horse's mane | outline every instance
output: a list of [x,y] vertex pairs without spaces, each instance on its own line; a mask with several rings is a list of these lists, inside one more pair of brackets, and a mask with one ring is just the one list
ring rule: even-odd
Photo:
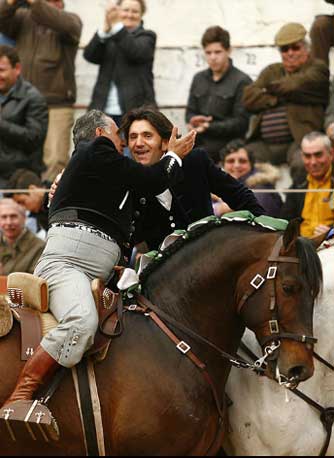
[[322,289],[323,278],[321,262],[317,254],[313,244],[311,240],[302,237],[298,237],[296,244],[297,255],[300,260],[300,270],[302,275],[307,283],[311,289],[313,299],[315,299],[318,295]]
[[[220,220],[221,221],[213,220],[186,232],[184,236],[178,239],[163,250],[159,251],[153,262],[150,263],[143,271],[140,276],[140,283],[144,286],[150,276],[156,271],[177,252],[184,248],[190,242],[200,238],[211,231],[216,228],[222,228],[227,226],[247,229],[250,231],[267,233],[272,231],[259,225],[253,226],[246,222],[235,222]],[[300,260],[300,270],[301,274],[311,289],[313,300],[317,297],[322,288],[323,279],[321,263],[311,240],[299,236],[296,241],[296,247],[297,255]],[[277,233],[283,233],[279,231]]]
[[178,239],[163,250],[159,250],[158,254],[155,258],[143,271],[140,276],[140,283],[144,285],[150,275],[154,272],[177,252],[181,250],[190,242],[200,238],[214,229],[219,227],[230,226],[247,228],[250,231],[263,232],[267,233],[272,231],[259,225],[253,226],[246,222],[235,222],[220,220],[212,220],[191,230],[186,232],[184,236]]

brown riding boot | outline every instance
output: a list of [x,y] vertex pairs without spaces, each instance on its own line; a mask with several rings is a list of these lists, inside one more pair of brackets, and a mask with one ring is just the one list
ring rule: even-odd
[[4,405],[21,400],[32,400],[35,392],[46,383],[50,380],[52,376],[60,366],[41,346],[38,346],[33,355],[26,363],[21,372],[15,388],[9,399],[5,401]]
[[[27,433],[34,441],[40,439],[46,441],[59,439],[59,430],[56,421],[47,406],[37,400],[33,400],[34,394],[45,384],[52,378],[57,369],[61,367],[40,345],[35,351],[34,355],[27,361],[20,374],[15,388],[12,394],[6,401],[0,410],[0,423],[6,427],[10,438],[14,441],[20,440],[24,440]],[[22,436],[22,429],[25,434],[25,436]]]

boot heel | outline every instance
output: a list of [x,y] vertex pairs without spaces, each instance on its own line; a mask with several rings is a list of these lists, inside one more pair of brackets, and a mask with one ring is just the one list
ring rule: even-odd
[[46,442],[59,440],[59,429],[56,421],[52,414],[46,405],[42,404],[36,400],[34,401],[23,401],[16,401],[5,406],[0,411],[0,422],[5,423],[8,434],[13,441],[18,440],[26,440],[27,433],[32,440],[39,440],[41,439]]

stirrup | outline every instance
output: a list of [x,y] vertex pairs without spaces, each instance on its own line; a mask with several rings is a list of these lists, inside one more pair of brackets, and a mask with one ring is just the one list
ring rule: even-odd
[[[46,442],[55,441],[59,440],[59,429],[56,421],[52,414],[46,405],[42,404],[36,400],[19,400],[6,405],[0,409],[0,429],[3,430],[5,428],[12,441],[22,440],[26,440],[28,434],[33,441],[42,440]],[[0,437],[4,437],[2,433]]]

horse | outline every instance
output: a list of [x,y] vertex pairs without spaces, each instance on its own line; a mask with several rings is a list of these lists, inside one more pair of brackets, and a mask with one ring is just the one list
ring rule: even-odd
[[[283,387],[265,377],[259,377],[253,373],[246,373],[232,368],[226,389],[233,402],[229,410],[230,432],[223,447],[229,455],[242,456],[318,456],[325,444],[327,433],[320,419],[320,411],[294,394],[286,391]],[[332,338],[333,332],[334,308],[334,245],[319,252],[324,274],[324,289],[315,307],[314,322],[315,335],[320,339],[315,348],[316,353],[333,365],[334,345]],[[316,360],[314,376],[302,385],[300,390],[322,407],[327,409],[334,408],[334,370]],[[259,348],[252,333],[246,331],[244,342],[254,353],[258,353]],[[334,456],[334,441],[332,438],[327,452],[328,456]]]
[[[276,377],[277,371],[295,384],[312,376],[314,368],[312,354],[313,343],[312,322],[314,301],[321,287],[322,275],[320,262],[312,241],[298,237],[298,226],[291,221],[284,232],[276,232],[246,223],[219,223],[217,219],[187,233],[156,256],[157,261],[146,268],[141,275],[141,286],[146,298],[162,313],[164,324],[171,316],[173,325],[168,325],[180,344],[174,343],[156,324],[149,313],[136,313],[136,307],[130,307],[123,314],[123,333],[113,340],[106,358],[94,366],[102,411],[106,454],[114,456],[150,455],[181,456],[202,456],[214,454],[220,448],[225,400],[224,390],[233,359],[226,358],[226,354],[235,355],[246,325],[252,329],[263,347],[276,342],[268,369],[269,376]],[[0,432],[1,455],[35,455],[78,456],[86,454],[75,393],[69,373],[47,405],[57,420],[60,431],[60,440],[47,443],[29,441],[13,442],[4,427]],[[0,340],[0,405],[12,391],[22,365],[20,358],[20,332],[16,323],[12,332]],[[194,364],[192,356],[202,363]]]

